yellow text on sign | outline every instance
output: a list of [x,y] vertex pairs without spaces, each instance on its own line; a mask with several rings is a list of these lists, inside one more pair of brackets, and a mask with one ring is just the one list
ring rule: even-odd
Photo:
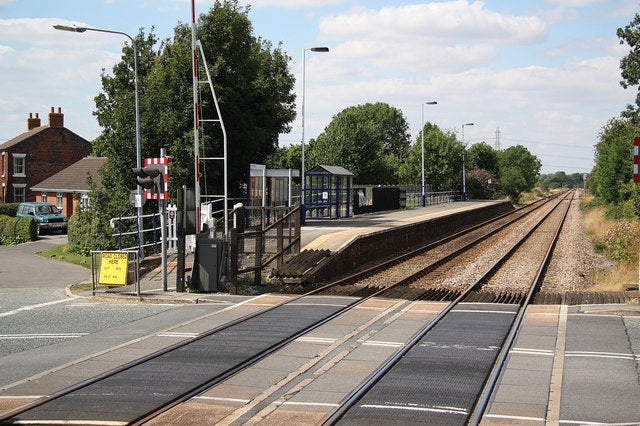
[[101,258],[99,276],[99,284],[118,285],[127,285],[127,280],[128,252],[101,252]]

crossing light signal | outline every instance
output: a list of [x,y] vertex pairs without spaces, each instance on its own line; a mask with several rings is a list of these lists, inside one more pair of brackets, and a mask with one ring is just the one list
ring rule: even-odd
[[168,199],[168,163],[169,157],[163,157],[159,158],[145,158],[145,167],[137,168],[132,168],[133,173],[137,176],[137,184],[144,189],[144,195],[145,199]]

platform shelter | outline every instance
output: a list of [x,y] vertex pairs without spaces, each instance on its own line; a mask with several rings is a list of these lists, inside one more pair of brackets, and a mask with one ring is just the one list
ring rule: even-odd
[[351,217],[353,213],[353,208],[351,202],[351,194],[353,174],[345,168],[339,166],[318,165],[305,172],[305,186],[304,203],[306,212],[305,215],[306,219],[315,220],[328,219],[326,220]]

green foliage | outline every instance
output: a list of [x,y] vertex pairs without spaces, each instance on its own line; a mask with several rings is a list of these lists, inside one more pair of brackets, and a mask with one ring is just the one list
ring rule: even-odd
[[266,166],[271,169],[277,169],[279,168],[300,170],[301,166],[302,148],[301,144],[295,144],[285,147],[278,148],[275,152],[268,156],[265,162]]
[[0,203],[0,215],[13,216],[11,217],[16,216],[17,210],[20,203]]
[[539,171],[541,167],[541,163],[539,159],[528,151],[524,146],[516,145],[499,152],[498,159],[500,174],[500,178],[503,193],[508,196],[515,202],[518,198],[520,193],[526,191],[530,191],[535,185]]
[[[620,39],[620,44],[628,44],[630,48],[628,55],[622,58],[620,62],[621,73],[622,79],[620,83],[622,87],[626,88],[640,84],[640,16],[636,13],[631,22],[623,28],[617,28],[617,35]],[[640,91],[636,96],[635,105],[627,105],[627,109],[622,113],[623,117],[637,121],[640,104]]]
[[[465,150],[463,145],[452,131],[442,131],[437,125],[426,123],[424,129],[424,145],[425,183],[433,185],[434,190],[462,190],[462,158]],[[422,141],[422,133],[420,133],[409,150],[409,154],[400,168],[400,183],[409,184],[414,184],[421,181]]]
[[37,223],[32,217],[15,217],[3,215],[0,215],[0,245],[16,244],[28,241],[33,241],[37,239]]
[[499,174],[498,153],[490,145],[485,142],[481,142],[472,145],[467,152],[467,157],[466,166],[468,170],[479,169],[483,169],[496,176]]
[[502,189],[503,194],[509,197],[513,203],[517,202],[521,192],[525,191],[526,186],[527,184],[524,178],[518,169],[514,167],[502,167],[501,177]]
[[68,228],[68,236],[69,248],[71,252],[84,256],[88,255],[93,250],[111,250],[115,249],[115,241],[109,236],[112,232],[108,224],[108,220],[101,220],[102,218],[87,211],[88,212],[77,212],[69,219]]
[[628,261],[632,260],[636,255],[637,248],[640,243],[640,233],[639,224],[635,221],[623,219],[616,222],[604,236],[601,241],[596,242],[596,250],[600,250],[615,262]]
[[594,177],[594,195],[601,198],[609,203],[617,203],[624,200],[622,188],[625,183],[629,182],[632,177],[632,162],[633,137],[638,128],[628,120],[620,119],[611,119],[602,130],[595,148],[595,158],[596,166],[592,173]]
[[539,176],[539,183],[551,189],[564,188],[582,188],[584,184],[583,176],[584,175],[580,173],[576,173],[569,175],[562,171],[551,174],[544,174]]
[[354,182],[372,184],[395,184],[399,179],[397,165],[409,150],[410,140],[407,122],[401,111],[385,103],[378,102],[349,107],[334,116],[331,122],[317,138],[309,142],[309,153],[305,160],[305,167],[309,168],[319,164],[342,166],[354,174]]
[[129,190],[124,189],[125,193],[117,195],[116,188],[109,192],[95,189],[95,184],[88,177],[88,183],[91,190],[88,195],[89,199],[89,208],[85,209],[79,209],[68,221],[68,236],[69,250],[73,253],[85,256],[92,250],[111,250],[116,248],[116,240],[110,236],[114,232],[109,226],[109,220],[129,208],[127,195]]

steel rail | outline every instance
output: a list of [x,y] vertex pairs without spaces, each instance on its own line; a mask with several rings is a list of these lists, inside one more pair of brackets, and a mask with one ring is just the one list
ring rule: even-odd
[[529,305],[543,278],[547,268],[551,260],[553,252],[558,241],[559,237],[575,195],[575,191],[573,191],[569,200],[567,207],[559,224],[556,229],[552,240],[547,249],[546,253],[534,279],[533,279],[526,297],[522,303],[520,308],[505,342],[500,351],[498,357],[472,412],[469,417],[468,424],[475,425],[479,424],[486,409],[488,402],[503,369],[508,355],[523,324],[524,316]]
[[551,211],[544,215],[542,219],[504,255],[497,261],[478,279],[454,300],[447,305],[426,324],[414,334],[404,346],[389,357],[361,383],[359,387],[355,389],[344,399],[339,408],[332,413],[323,420],[322,425],[334,425],[383,377],[416,345],[452,310],[466,298],[470,294],[479,287],[503,265],[515,252],[553,212],[557,205]]

